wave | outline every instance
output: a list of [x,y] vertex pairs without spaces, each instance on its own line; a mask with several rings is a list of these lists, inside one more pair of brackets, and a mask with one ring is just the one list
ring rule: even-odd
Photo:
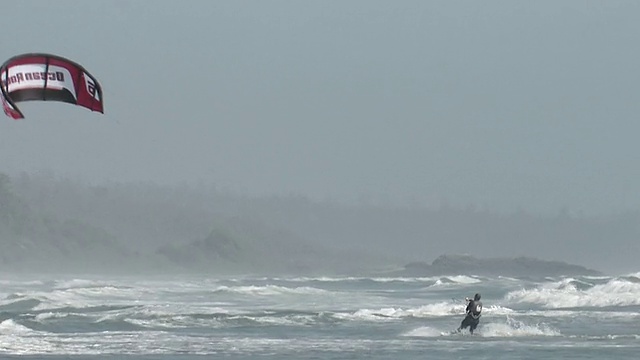
[[43,322],[54,319],[62,319],[67,318],[72,315],[72,314],[65,312],[44,312],[40,313],[35,316],[35,320],[39,322]]
[[640,272],[632,274],[630,274],[622,277],[623,279],[636,283],[640,283]]
[[640,340],[640,334],[606,334],[608,335],[595,336],[573,335],[567,337],[572,338],[581,339],[594,340],[620,340],[625,339],[636,340]]
[[[342,322],[370,322],[395,321],[412,318],[416,319],[445,317],[463,315],[464,305],[448,302],[441,302],[410,308],[399,308],[361,309],[350,312],[339,311],[275,310],[248,311],[224,307],[197,306],[192,305],[185,307],[176,304],[127,306],[101,306],[77,308],[71,307],[63,307],[50,310],[32,311],[28,314],[19,315],[22,323],[43,331],[56,332],[61,328],[78,332],[107,331],[128,331],[140,328],[151,329],[192,328],[219,328],[243,326],[305,326],[327,324]],[[514,310],[499,306],[486,307],[484,313],[490,316],[514,314]]]
[[550,318],[577,318],[577,317],[598,319],[598,321],[605,320],[628,321],[636,321],[640,316],[640,312],[626,311],[612,311],[608,309],[600,311],[591,309],[585,310],[566,308],[568,309],[544,310],[530,310],[519,313],[528,316],[540,316]]
[[116,287],[108,282],[95,280],[81,279],[70,279],[72,280],[56,281],[53,287],[54,289],[63,290],[67,289],[88,288]]
[[19,286],[39,286],[43,285],[47,283],[47,281],[39,280],[25,280],[23,281],[19,280],[15,280],[1,279],[0,282],[0,286],[4,287]]
[[452,285],[459,285],[476,284],[481,282],[481,280],[477,278],[469,276],[463,275],[459,275],[455,276],[446,276],[440,277],[431,285],[437,287],[441,286]]
[[[236,279],[230,280],[235,282],[250,281],[252,280],[257,281],[296,282],[303,283],[336,283],[343,282],[347,283],[360,282],[391,283],[393,282],[404,283],[434,283],[438,281],[447,283],[470,284],[478,283],[490,279],[478,276],[460,275],[448,275],[445,276],[411,277],[395,277],[374,276],[370,277],[362,276],[357,276],[331,277],[327,276],[309,277],[301,277],[285,278],[279,277],[267,278],[265,277],[249,279]],[[501,279],[507,279],[509,278],[499,277]],[[511,280],[518,281],[516,278]]]
[[211,329],[216,328],[250,327],[271,326],[300,326],[317,325],[321,323],[331,323],[335,322],[328,313],[322,312],[288,311],[267,311],[248,313],[227,312],[179,313],[174,313],[158,311],[148,311],[129,314],[113,314],[105,316],[99,320],[113,322],[124,321],[148,329],[159,330],[181,328],[195,328],[199,327]]
[[29,296],[21,294],[12,294],[7,296],[4,300],[0,301],[0,312],[22,312],[34,309],[42,303],[42,300]]
[[293,294],[300,295],[315,295],[328,293],[327,290],[311,287],[303,286],[305,287],[298,287],[292,288],[283,286],[273,285],[258,286],[252,285],[246,286],[220,286],[215,289],[214,292],[225,292],[249,295],[258,296],[264,296],[287,295]]
[[35,331],[23,325],[17,323],[12,319],[8,319],[0,322],[0,334],[7,335],[26,335],[34,333]]
[[[441,302],[439,303],[426,305],[415,308],[404,309],[398,308],[383,308],[375,310],[371,309],[360,309],[354,312],[348,313],[337,313],[333,315],[336,318],[343,320],[385,321],[384,320],[408,318],[419,318],[442,317],[454,315],[463,315],[465,306],[447,302]],[[484,309],[482,314],[493,315],[506,315],[513,314],[514,310],[505,307],[494,305]]]
[[459,284],[474,284],[482,282],[479,278],[465,275],[457,275],[455,276],[449,276],[441,278],[442,279],[446,279],[454,283]]
[[127,332],[144,330],[144,327],[140,326],[132,321],[131,317],[126,312],[116,313],[79,313],[59,312],[56,311],[52,312],[44,312],[36,314],[25,314],[18,316],[12,320],[17,321],[20,325],[35,331],[52,334],[86,333],[111,332]]
[[590,307],[632,306],[640,305],[640,283],[627,280],[623,278],[614,278],[605,283],[593,285],[574,279],[570,278],[558,282],[546,283],[532,289],[523,289],[510,292],[505,296],[505,300],[514,303],[520,303],[537,304],[545,308],[567,308]]

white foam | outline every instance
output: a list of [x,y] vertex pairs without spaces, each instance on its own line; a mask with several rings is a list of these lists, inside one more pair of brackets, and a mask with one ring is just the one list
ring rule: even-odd
[[526,315],[535,316],[551,317],[555,318],[566,317],[573,318],[578,317],[590,317],[598,320],[611,319],[618,321],[637,321],[640,317],[640,313],[627,311],[614,311],[606,310],[602,311],[588,310],[566,310],[560,309],[558,310],[531,310],[524,312]]
[[217,292],[229,292],[250,295],[265,296],[282,295],[287,294],[310,295],[324,294],[328,292],[325,290],[312,287],[298,287],[292,288],[274,285],[259,286],[255,286],[220,286],[214,290]]
[[591,280],[607,280],[612,278],[609,276],[583,276],[583,278]]
[[442,336],[443,332],[439,330],[429,327],[424,326],[424,327],[417,328],[400,335],[400,336],[411,337],[433,337]]
[[461,304],[456,304],[448,302],[441,302],[437,303],[424,305],[414,309],[409,309],[403,312],[403,316],[424,317],[433,317],[455,315],[464,313],[465,305]]
[[437,279],[431,286],[437,287],[444,286],[466,285],[471,284],[475,284],[483,281],[477,278],[464,275],[457,275],[455,276],[444,276]]
[[491,305],[491,306],[483,308],[483,314],[496,315],[510,315],[515,313],[516,311],[507,307],[505,307],[497,305]]
[[45,321],[49,319],[55,319],[64,318],[70,315],[68,313],[54,312],[44,312],[37,315],[36,314],[35,320],[39,322],[41,322]]
[[[301,282],[345,282],[368,281],[384,283],[395,282],[403,282],[407,283],[418,282],[433,282],[438,278],[432,277],[327,277],[323,276],[321,277],[306,277],[284,278],[272,278],[276,281]],[[263,280],[269,280],[268,278]]]
[[34,333],[34,330],[28,328],[28,327],[21,325],[17,323],[12,319],[8,319],[0,322],[0,334],[5,335],[24,335]]
[[115,297],[130,298],[136,295],[140,290],[127,289],[119,288],[114,286],[106,285],[105,286],[87,287],[81,287],[64,290],[61,290],[71,293],[86,297]]
[[640,272],[636,272],[638,273],[633,273],[626,276],[627,277],[631,279],[633,279],[633,281],[640,281]]
[[431,277],[377,277],[367,279],[376,282],[386,283],[391,282],[404,282],[408,283],[419,282],[433,282],[435,278]]
[[530,325],[509,317],[508,316],[505,323],[489,323],[483,324],[478,329],[479,334],[484,337],[513,337],[536,336],[561,336],[560,332],[545,324],[538,324]]
[[64,307],[82,308],[97,305],[103,305],[104,300],[97,296],[92,299],[71,290],[58,290],[48,293],[34,293],[33,296],[41,301],[41,303],[34,307],[34,310],[43,311]]
[[[425,305],[415,308],[410,308],[406,309],[389,307],[390,308],[370,309],[360,309],[352,313],[335,313],[334,317],[345,320],[356,320],[381,321],[411,317],[418,318],[441,317],[455,315],[460,315],[464,314],[465,306],[448,302],[440,302],[438,303]],[[514,313],[514,310],[505,307],[494,305],[484,309],[482,314],[501,315],[508,315]]]
[[458,275],[456,276],[448,276],[447,278],[455,283],[462,284],[472,284],[479,283],[482,281],[476,278],[464,275]]
[[65,289],[84,288],[99,287],[108,286],[111,285],[103,281],[99,281],[84,279],[72,279],[68,280],[56,282],[55,289]]
[[[536,324],[532,325],[507,317],[505,323],[485,323],[480,325],[475,334],[484,337],[517,337],[540,336],[562,336],[560,332],[545,324]],[[467,330],[460,333],[453,333],[448,330],[444,331],[430,327],[421,327],[402,334],[400,336],[413,337],[425,337],[448,336],[464,334],[468,334]]]
[[272,279],[267,278],[259,279],[258,280],[266,281],[271,280],[277,281],[298,282],[343,282],[356,281],[364,279],[360,277],[330,277],[322,276],[320,277],[304,277],[284,278],[276,277]]
[[397,319],[401,317],[398,313],[403,311],[398,309],[390,308],[385,308],[377,310],[365,309],[360,309],[353,313],[337,313],[333,314],[333,317],[338,319],[345,320],[353,320],[376,321],[387,321]]
[[510,292],[506,295],[505,300],[513,302],[538,304],[546,308],[592,307],[625,306],[640,305],[640,283],[636,283],[625,280],[617,279],[613,279],[604,284],[596,285],[584,290],[578,290],[574,284],[575,279],[566,279],[559,282],[548,283],[533,289],[524,289]]
[[20,281],[18,280],[9,280],[4,279],[0,280],[0,286],[4,287],[17,286],[39,286],[45,284],[45,281],[41,280]]

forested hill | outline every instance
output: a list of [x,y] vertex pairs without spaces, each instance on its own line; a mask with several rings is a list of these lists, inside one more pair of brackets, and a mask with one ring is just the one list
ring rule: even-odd
[[114,236],[103,229],[73,218],[55,216],[55,212],[38,211],[37,204],[32,204],[15,192],[10,177],[0,173],[0,267],[5,271],[28,271],[38,269],[44,271],[55,269],[61,271],[90,271],[113,267],[113,266],[132,254],[117,241]]
[[346,261],[350,255],[348,251],[330,250],[321,244],[314,244],[282,227],[272,226],[251,215],[240,215],[235,204],[235,200],[223,198],[205,200],[188,190],[160,188],[149,184],[129,186],[115,185],[111,188],[85,186],[48,177],[32,177],[25,175],[16,180],[0,173],[0,270],[10,272],[66,272],[161,273],[204,272],[216,274],[237,273],[293,273],[308,274],[316,272],[331,273],[352,272],[366,268],[367,257]]

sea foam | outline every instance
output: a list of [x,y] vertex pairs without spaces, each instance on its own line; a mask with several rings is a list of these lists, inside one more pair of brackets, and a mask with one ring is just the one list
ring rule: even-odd
[[589,287],[577,285],[575,279],[568,279],[558,282],[546,283],[532,289],[525,289],[509,292],[504,298],[509,302],[538,304],[545,308],[601,307],[620,306],[627,306],[640,305],[640,283],[634,282],[620,278],[615,278],[603,284],[594,285]]

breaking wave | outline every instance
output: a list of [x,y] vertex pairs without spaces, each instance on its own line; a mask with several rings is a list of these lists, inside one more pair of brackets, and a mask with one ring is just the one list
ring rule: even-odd
[[616,278],[602,284],[592,284],[571,278],[555,282],[546,283],[532,289],[523,289],[510,292],[504,297],[507,301],[515,303],[521,303],[536,304],[546,308],[604,307],[621,306],[629,306],[640,305],[640,282],[630,281],[624,278]]
[[226,292],[240,294],[259,296],[268,296],[292,294],[303,295],[313,295],[324,294],[328,292],[327,290],[307,286],[291,288],[282,286],[272,285],[259,286],[251,285],[249,286],[220,286],[215,289],[214,292]]

